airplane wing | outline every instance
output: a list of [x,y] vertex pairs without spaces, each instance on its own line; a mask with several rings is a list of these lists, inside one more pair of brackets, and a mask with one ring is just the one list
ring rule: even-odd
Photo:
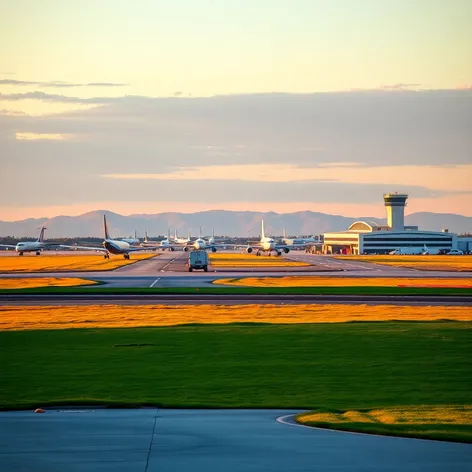
[[285,252],[286,254],[294,247],[289,245],[283,244],[276,244],[275,246],[275,250],[281,252]]
[[128,251],[127,249],[127,252],[136,252],[149,251],[156,250],[169,247],[171,246],[162,247],[164,246],[155,246],[137,247],[130,247]]
[[0,244],[0,247],[12,248],[16,248],[16,245]]
[[104,247],[98,246],[89,246],[69,245],[59,245],[59,247],[76,250],[87,251],[107,252],[108,252]]

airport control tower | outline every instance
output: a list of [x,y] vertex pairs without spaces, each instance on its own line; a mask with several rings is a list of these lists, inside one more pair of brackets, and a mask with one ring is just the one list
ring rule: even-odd
[[408,196],[407,194],[389,193],[383,195],[386,209],[387,207],[387,212],[388,226],[394,231],[404,231],[404,210]]

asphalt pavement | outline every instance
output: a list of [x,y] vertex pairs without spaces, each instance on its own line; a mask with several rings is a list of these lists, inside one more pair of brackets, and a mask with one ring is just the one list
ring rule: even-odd
[[[303,252],[293,251],[281,257],[296,261],[312,263],[308,271],[300,267],[280,267],[269,270],[262,268],[217,268],[210,266],[208,273],[196,271],[189,273],[185,265],[188,253],[177,251],[173,252],[165,251],[157,257],[145,260],[110,271],[81,272],[25,273],[2,273],[0,277],[13,277],[17,278],[34,277],[79,277],[104,282],[111,288],[126,287],[204,287],[209,285],[215,280],[222,278],[240,278],[258,276],[277,277],[291,275],[343,277],[378,277],[415,278],[419,277],[445,279],[470,277],[470,273],[435,271],[423,271],[414,269],[381,265],[358,261],[342,260],[327,256],[306,254]],[[40,256],[25,256],[29,257],[42,257]]]
[[297,412],[281,410],[158,410],[153,408],[133,410],[78,409],[48,410],[43,414],[36,414],[30,411],[0,413],[0,471],[5,472],[176,472],[249,472],[306,472],[310,471],[343,472],[390,472],[394,471],[411,472],[469,472],[472,468],[472,445],[444,442],[347,433],[284,424],[275,420]]

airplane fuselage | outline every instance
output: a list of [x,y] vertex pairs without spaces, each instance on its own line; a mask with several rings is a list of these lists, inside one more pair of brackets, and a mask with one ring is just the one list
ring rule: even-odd
[[260,243],[263,251],[274,251],[276,246],[275,240],[271,238],[263,238]]
[[106,239],[103,243],[103,247],[109,252],[116,255],[121,254],[126,254],[129,252],[130,248],[130,244],[124,241]]
[[19,253],[30,252],[37,252],[43,250],[45,246],[44,243],[40,242],[19,242],[15,247],[15,251]]

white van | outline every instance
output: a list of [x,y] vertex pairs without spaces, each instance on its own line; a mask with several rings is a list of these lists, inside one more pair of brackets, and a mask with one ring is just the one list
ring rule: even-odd
[[189,256],[187,264],[189,273],[196,269],[203,269],[206,273],[208,270],[209,258],[207,252],[203,250],[194,250],[189,253]]

